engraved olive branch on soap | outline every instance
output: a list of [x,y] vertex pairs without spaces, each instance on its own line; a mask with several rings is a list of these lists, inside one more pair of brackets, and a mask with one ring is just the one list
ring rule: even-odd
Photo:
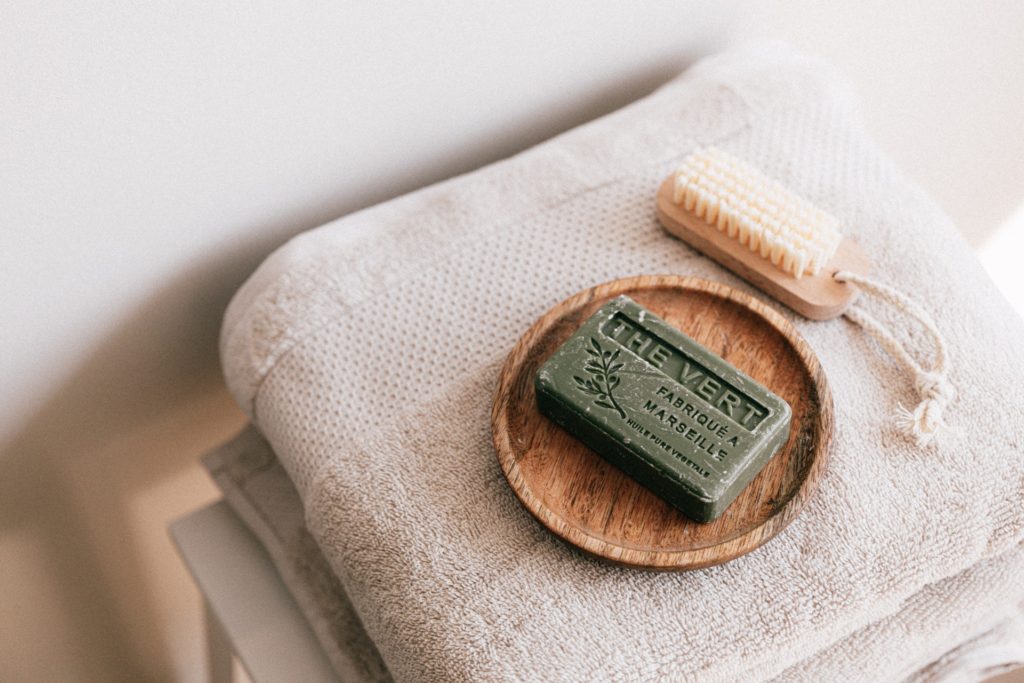
[[578,376],[573,376],[574,381],[580,389],[586,393],[598,397],[593,401],[598,406],[616,410],[622,418],[626,419],[626,414],[616,400],[613,391],[619,384],[619,378],[616,373],[622,369],[624,364],[616,361],[619,355],[619,349],[612,352],[603,350],[595,338],[591,337],[591,347],[586,349],[589,356],[584,369],[591,377],[585,378]]

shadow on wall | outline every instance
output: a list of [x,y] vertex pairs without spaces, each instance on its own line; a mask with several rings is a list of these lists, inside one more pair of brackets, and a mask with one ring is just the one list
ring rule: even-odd
[[[676,58],[651,65],[626,84],[567,97],[558,109],[537,111],[514,127],[498,121],[486,139],[470,140],[438,159],[396,167],[379,177],[348,179],[338,196],[299,198],[300,208],[250,228],[247,243],[227,246],[183,271],[122,320],[0,451],[0,538],[29,538],[45,575],[28,577],[43,587],[27,587],[10,572],[0,572],[0,595],[26,594],[29,605],[0,606],[0,615],[10,633],[0,637],[0,677],[56,679],[70,674],[77,680],[149,680],[174,678],[175,664],[159,600],[155,598],[142,546],[149,542],[132,521],[132,497],[196,465],[197,454],[240,426],[243,418],[226,397],[218,369],[217,340],[221,316],[232,294],[265,256],[292,235],[346,213],[498,159],[636,99],[677,74],[690,59]],[[32,591],[51,593],[57,616],[5,612],[42,609],[32,605]],[[200,642],[199,633],[185,635]]]
[[[118,592],[146,586],[129,508],[132,494],[195,464],[196,452],[185,449],[177,452],[159,444],[136,443],[139,449],[120,462],[110,462],[109,453],[141,427],[217,389],[219,377],[215,348],[219,319],[230,293],[257,259],[252,248],[248,254],[194,266],[127,317],[55,392],[49,401],[4,448],[0,461],[0,537],[28,536],[39,550],[46,576],[39,576],[63,612],[56,617],[67,625],[61,634],[72,641],[56,644],[74,663],[74,677],[86,680],[139,680],[165,677],[169,662],[138,662],[139,638],[159,638],[160,621],[145,591],[125,596]],[[150,634],[133,632],[117,605],[131,603],[132,624],[149,624]],[[5,585],[0,587],[4,595],[30,587]],[[34,678],[53,663],[40,658]],[[91,522],[98,518],[110,525],[98,531]],[[180,439],[182,434],[166,433],[166,440]],[[0,657],[9,663],[15,652]],[[33,634],[17,633],[19,639]]]

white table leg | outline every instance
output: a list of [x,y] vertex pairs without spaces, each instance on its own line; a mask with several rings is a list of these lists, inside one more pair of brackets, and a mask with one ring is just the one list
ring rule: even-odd
[[206,663],[210,682],[219,683],[230,681],[250,681],[320,683],[338,683],[338,677],[305,618],[282,581],[265,549],[224,502],[220,501],[187,515],[171,524],[171,535],[204,600]]
[[231,683],[233,678],[233,655],[230,642],[216,615],[212,611],[208,602],[204,599],[203,603],[206,638],[208,678],[209,683]]

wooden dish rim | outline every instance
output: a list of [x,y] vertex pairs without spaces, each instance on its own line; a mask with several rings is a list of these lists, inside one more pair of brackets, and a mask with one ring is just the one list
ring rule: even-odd
[[[797,517],[816,488],[830,456],[833,437],[833,400],[829,384],[817,356],[792,324],[784,316],[756,298],[726,285],[691,276],[669,275],[641,275],[612,280],[581,291],[560,302],[540,316],[518,340],[502,365],[491,413],[492,441],[505,477],[520,502],[543,526],[564,541],[590,554],[617,564],[638,568],[667,571],[692,570],[724,563],[750,552],[773,538]],[[632,290],[668,288],[701,292],[733,301],[753,311],[785,338],[796,352],[818,394],[818,408],[814,428],[818,438],[812,462],[798,489],[777,513],[751,529],[723,542],[686,550],[664,550],[633,548],[612,544],[573,525],[550,509],[532,492],[522,476],[510,438],[508,415],[512,385],[528,355],[529,348],[550,326],[572,311],[580,309],[595,300],[606,300]],[[719,550],[713,559],[708,559],[708,548]]]

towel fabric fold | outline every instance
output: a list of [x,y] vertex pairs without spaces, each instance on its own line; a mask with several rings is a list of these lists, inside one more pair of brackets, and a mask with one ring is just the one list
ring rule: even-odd
[[[1019,577],[1024,571],[1024,551],[1018,549],[925,588],[907,599],[898,613],[869,626],[782,672],[774,680],[815,683],[822,681],[893,680],[904,679],[909,683],[924,683],[980,681],[1008,669],[1024,666],[1024,604],[1005,603],[1006,597],[1020,594]],[[269,446],[251,426],[233,440],[204,457],[204,463],[231,506],[262,543],[307,618],[342,681],[349,683],[379,683],[392,680],[339,583],[334,578],[327,561],[311,538],[302,520],[302,505],[298,495]],[[894,650],[912,646],[918,654],[896,669],[892,668]]]
[[[388,674],[399,680],[765,679],[821,680],[829,676],[901,678],[986,638],[1024,599],[1024,456],[1024,360],[1014,349],[1024,327],[993,287],[943,213],[879,152],[860,126],[855,98],[827,66],[774,46],[737,52],[704,61],[651,97],[504,162],[333,222],[297,238],[269,258],[234,298],[223,328],[222,354],[228,385],[270,444],[295,486],[310,530],[348,601],[341,608],[372,642]],[[575,291],[618,276],[666,272],[697,275],[759,293],[661,231],[654,215],[654,190],[683,155],[709,143],[742,157],[840,218],[845,230],[873,258],[875,275],[920,299],[947,338],[959,398],[946,415],[950,425],[933,448],[919,450],[890,425],[893,408],[914,398],[898,365],[846,321],[793,321],[822,360],[836,399],[837,432],[831,466],[801,517],[770,544],[727,565],[681,574],[657,574],[614,567],[581,555],[545,533],[518,504],[503,480],[489,440],[489,403],[501,360],[536,316]],[[927,342],[912,326],[892,320],[911,349]]]
[[267,444],[255,429],[249,427],[228,443],[204,456],[203,463],[222,492],[226,501],[265,548],[281,578],[303,613],[341,681],[357,683],[382,683],[391,679],[372,642],[368,637],[337,579],[305,526],[301,502],[291,482]]

